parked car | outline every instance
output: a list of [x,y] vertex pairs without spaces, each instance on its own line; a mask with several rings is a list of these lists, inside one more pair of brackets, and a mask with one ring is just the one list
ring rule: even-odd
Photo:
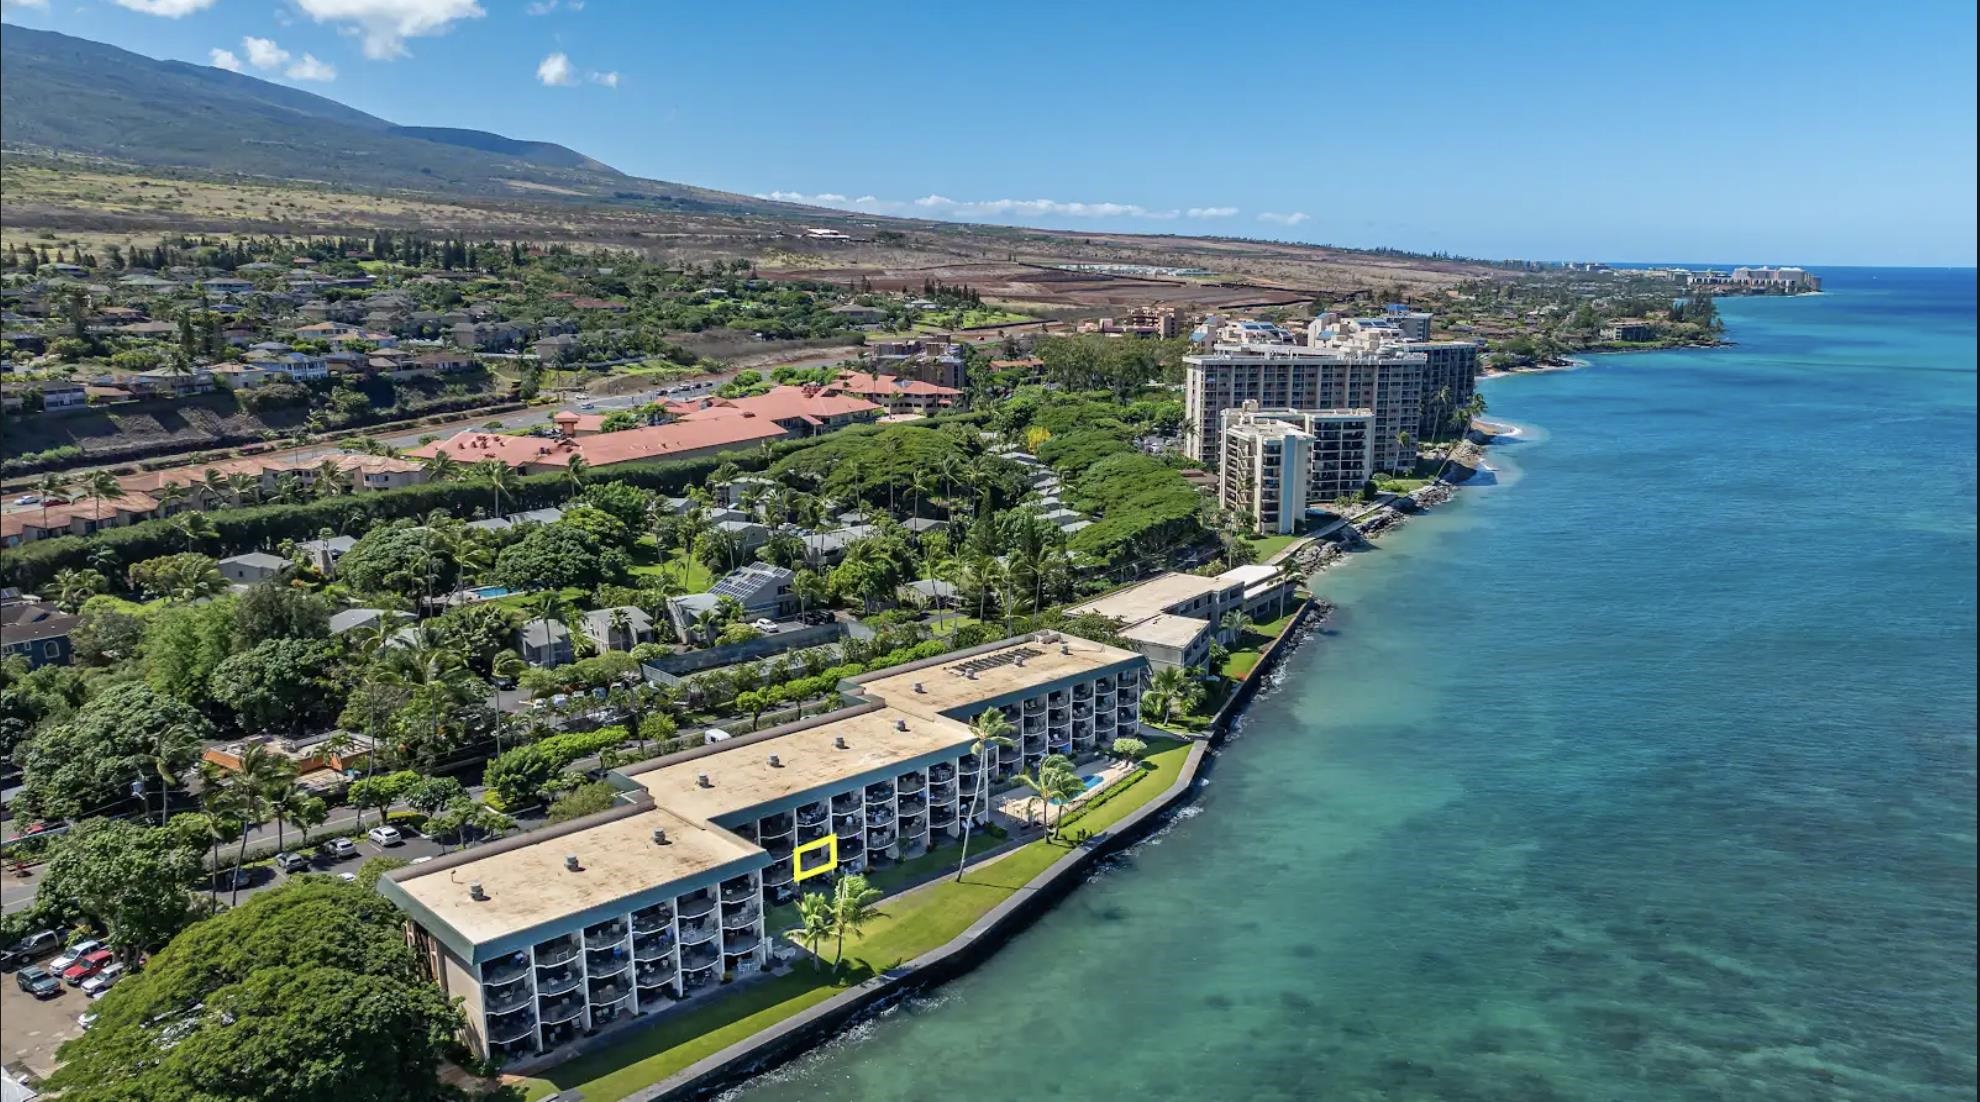
[[12,969],[60,946],[60,936],[54,931],[42,930],[28,935],[0,953],[0,968]]
[[61,987],[60,981],[46,969],[38,966],[29,966],[21,969],[16,975],[17,983],[21,990],[39,999],[51,997],[60,993]]
[[70,965],[61,973],[63,980],[71,986],[79,986],[86,980],[95,975],[112,962],[114,956],[108,949],[99,949],[83,957]]
[[76,1020],[80,1029],[87,1031],[100,1017],[100,1011],[92,1009],[79,1014]]
[[49,971],[59,974],[87,955],[103,948],[101,941],[91,939],[79,942],[66,948],[48,963]]
[[253,880],[252,870],[244,868],[230,868],[215,872],[212,878],[215,888],[220,891],[230,891],[238,886],[243,887],[248,886]]
[[111,962],[83,981],[80,986],[81,992],[92,999],[101,997],[119,980],[126,970],[124,964],[117,962]]
[[291,874],[308,871],[310,863],[307,857],[297,853],[285,851],[277,854],[274,860],[276,865],[281,871]]
[[371,828],[366,835],[373,843],[383,847],[390,847],[402,844],[404,838],[396,828],[388,825]]
[[357,856],[359,852],[351,838],[336,838],[324,842],[318,846],[318,851],[326,860],[333,861],[342,860]]
[[776,622],[766,618],[759,618],[751,623],[750,627],[764,634],[777,634],[781,628]]

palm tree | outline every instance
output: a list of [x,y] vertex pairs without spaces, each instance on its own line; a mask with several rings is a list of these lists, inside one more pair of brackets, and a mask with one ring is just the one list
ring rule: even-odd
[[566,478],[574,494],[581,491],[590,469],[590,463],[580,454],[571,454],[566,470]]
[[986,788],[989,764],[985,757],[991,748],[1010,748],[1013,744],[1013,727],[999,708],[987,708],[969,724],[974,736],[969,753],[977,758],[976,778],[965,811],[961,848],[956,877],[959,882],[966,866],[970,838],[975,818],[982,812],[981,805]]
[[1073,771],[1071,762],[1061,755],[1051,754],[1042,759],[1031,773],[1020,772],[1014,779],[1021,785],[1031,790],[1034,795],[1026,800],[1027,825],[1030,821],[1030,804],[1035,801],[1042,805],[1041,824],[1047,827],[1049,839],[1051,825],[1050,812],[1052,801],[1064,797],[1064,787],[1061,782],[1062,775]]
[[237,903],[240,884],[240,870],[244,863],[246,846],[251,828],[267,821],[274,805],[284,791],[292,788],[295,774],[293,763],[273,753],[263,744],[248,744],[241,753],[238,768],[225,786],[228,810],[243,825],[234,870],[231,904]]
[[191,757],[198,751],[199,741],[191,731],[182,725],[176,724],[161,731],[149,761],[160,782],[159,826],[164,826],[168,817],[167,804],[170,789],[180,781],[173,767],[176,761]]
[[92,569],[69,569],[59,570],[53,578],[59,605],[66,610],[74,613],[89,597],[101,592],[106,582],[100,573]]
[[304,794],[298,804],[288,810],[289,820],[295,823],[301,831],[302,837],[301,845],[306,850],[309,845],[309,831],[327,820],[329,811],[327,802],[321,797]]
[[243,472],[233,472],[225,475],[225,483],[232,497],[234,506],[241,505],[246,495],[252,492],[257,505],[262,501],[262,483],[259,477]]
[[837,881],[831,901],[832,928],[837,940],[834,963],[835,972],[841,967],[843,955],[843,943],[848,932],[858,936],[866,923],[885,916],[872,905],[883,897],[882,891],[872,888],[864,875],[852,874]]
[[513,469],[500,459],[491,457],[472,464],[471,470],[474,481],[488,487],[493,493],[494,507],[491,516],[498,517],[503,516],[502,497],[506,491],[513,500],[520,494],[521,488],[520,478]]
[[814,969],[822,971],[823,961],[817,950],[823,940],[832,934],[835,929],[833,898],[824,892],[807,892],[798,900],[798,914],[801,926],[788,931],[788,935],[808,949],[814,957]]
[[81,487],[86,496],[91,499],[95,507],[92,512],[92,519],[100,522],[102,518],[101,502],[107,498],[114,499],[124,497],[124,491],[113,475],[105,470],[96,470],[89,473],[82,478]]
[[723,617],[718,610],[711,608],[702,610],[694,615],[690,624],[691,631],[700,637],[704,645],[712,645],[715,637],[724,625]]
[[422,462],[429,481],[434,482],[450,482],[459,479],[461,465],[450,452],[440,449]]
[[310,814],[309,803],[314,802],[320,804],[321,800],[292,785],[285,785],[269,797],[268,810],[278,826],[278,851],[285,851],[285,827],[291,821],[299,823]]
[[197,485],[202,489],[207,508],[212,508],[226,497],[231,487],[229,476],[221,472],[218,468],[209,467],[204,470],[201,480]]
[[1155,673],[1151,682],[1151,695],[1159,695],[1162,706],[1163,723],[1170,721],[1175,704],[1181,701],[1188,689],[1188,674],[1179,666],[1168,666]]
[[195,550],[197,544],[201,541],[218,537],[217,529],[212,519],[203,513],[185,513],[171,519],[170,526],[174,534],[185,540],[188,552]]
[[168,516],[173,514],[178,506],[184,503],[188,496],[187,488],[174,481],[166,481],[155,496],[159,503],[159,512],[161,516]]
[[[1085,782],[1068,759],[1055,755],[1041,763],[1041,772],[1050,797],[1047,802],[1047,810],[1056,802],[1058,809],[1047,838],[1056,836],[1065,813],[1073,801],[1085,791]],[[1060,764],[1057,768],[1045,768],[1055,757]]]
[[1241,611],[1234,609],[1225,613],[1219,620],[1219,626],[1230,641],[1237,642],[1251,626],[1251,620]]

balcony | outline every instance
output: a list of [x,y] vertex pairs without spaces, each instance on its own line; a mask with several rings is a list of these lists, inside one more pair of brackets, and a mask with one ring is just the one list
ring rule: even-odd
[[644,962],[660,958],[672,952],[676,944],[675,938],[670,930],[663,933],[655,934],[636,940],[633,947],[633,953],[635,961]]
[[627,927],[624,922],[616,920],[587,928],[584,933],[585,944],[589,948],[608,947],[623,942],[627,933]]
[[520,1008],[533,1007],[537,996],[526,986],[516,986],[495,995],[484,997],[484,1010],[491,1018],[511,1012]]
[[[958,760],[958,774],[964,776],[972,776],[980,771],[982,764],[982,758],[975,754],[967,754]],[[989,756],[994,757],[994,749]]]
[[926,775],[919,772],[913,772],[902,775],[898,780],[898,791],[903,796],[923,791],[926,787],[927,781]]
[[1063,706],[1068,699],[1067,693],[1063,690],[1054,690],[1048,694],[1047,701],[1048,705],[1055,708]]
[[1034,697],[1024,700],[1022,710],[1023,714],[1027,717],[1039,715],[1045,711],[1046,705],[1045,699],[1041,697]]
[[579,938],[573,935],[557,939],[552,942],[538,944],[534,957],[536,966],[540,968],[554,967],[574,959],[582,949],[582,944]]
[[834,796],[831,802],[831,808],[834,815],[857,813],[863,805],[861,793],[857,792],[847,792]]
[[1026,716],[1023,722],[1021,730],[1025,735],[1042,734],[1046,726],[1044,716]]
[[955,778],[957,770],[954,765],[945,763],[932,766],[929,772],[929,779],[932,784],[940,785]]
[[720,948],[715,942],[712,941],[684,948],[680,957],[684,973],[691,973],[714,966],[720,958]]
[[828,817],[828,811],[823,803],[810,804],[799,810],[796,815],[796,821],[800,828],[808,826],[815,826],[822,825]]
[[556,1049],[574,1040],[582,1029],[582,1022],[577,1020],[566,1020],[558,1024],[545,1026],[542,1032],[541,1048],[546,1051]]
[[864,817],[859,815],[837,816],[834,821],[834,832],[843,839],[848,836],[857,834],[864,828]]
[[684,897],[679,901],[677,907],[679,916],[683,921],[706,915],[714,909],[717,901],[714,892],[707,889],[703,889],[690,896]]
[[718,975],[715,960],[711,959],[708,963],[695,969],[683,972],[683,984],[688,991],[695,991],[706,987],[716,982]]
[[758,894],[758,888],[753,877],[746,876],[732,879],[723,883],[721,890],[721,899],[724,904],[740,903],[754,900]]
[[800,824],[796,836],[798,844],[802,844],[816,840],[832,832],[826,824],[820,824]]
[[643,964],[635,973],[635,984],[642,989],[648,989],[670,985],[675,981],[677,974],[674,960],[670,957],[665,960],[653,962],[651,968]]
[[751,952],[761,943],[762,938],[754,929],[747,929],[734,932],[725,937],[724,952],[730,955],[738,955]]
[[918,838],[926,833],[927,818],[924,814],[915,816],[903,818],[900,829],[900,836],[905,839]]
[[536,994],[539,998],[555,996],[575,989],[583,980],[583,972],[572,966],[547,976],[539,976],[536,985]]
[[1080,684],[1073,687],[1072,696],[1075,703],[1090,700],[1093,694],[1093,686],[1089,684]]
[[1111,677],[1101,676],[1103,677],[1096,678],[1093,684],[1096,691],[1103,694],[1113,691],[1114,683]]
[[525,978],[531,970],[529,955],[520,952],[502,960],[484,963],[481,968],[481,981],[484,988],[498,988]]
[[894,799],[895,791],[894,785],[890,782],[881,782],[866,786],[864,793],[867,804],[885,803]]
[[793,818],[790,814],[786,813],[767,817],[760,821],[760,836],[766,838],[791,834],[793,826]]
[[573,1020],[583,1013],[586,1007],[586,1001],[581,998],[567,998],[558,1000],[546,1000],[539,1012],[539,1023],[546,1028]]
[[707,941],[714,937],[719,929],[719,923],[711,918],[690,923],[684,921],[679,928],[679,942],[684,945],[693,945]]
[[792,863],[788,861],[778,861],[767,867],[764,872],[764,882],[766,887],[775,888],[791,883],[794,878],[794,869]]
[[890,829],[870,830],[867,841],[872,850],[883,850],[893,845],[897,839],[897,833]]
[[1090,739],[1093,734],[1093,726],[1090,720],[1075,722],[1070,731],[1075,740]]
[[1115,726],[1115,712],[1104,712],[1097,715],[1095,724],[1096,732],[1104,732],[1112,730]]
[[488,1043],[494,1046],[507,1045],[528,1039],[533,1041],[537,1027],[536,1014],[526,1011],[524,1013],[490,1018],[486,1030]]
[[866,818],[866,824],[868,829],[890,825],[895,819],[895,812],[889,808],[875,808],[869,812]]
[[724,928],[730,930],[746,926],[754,926],[760,917],[761,909],[752,903],[731,908],[725,907],[722,921]]
[[1054,728],[1063,727],[1069,720],[1071,714],[1068,709],[1052,709],[1048,716],[1048,725]]
[[624,970],[631,963],[631,957],[623,946],[615,946],[610,948],[589,951],[586,956],[586,973],[589,978],[596,979],[614,975]]
[[1027,733],[1021,740],[1020,745],[1024,756],[1028,758],[1043,752],[1046,736],[1043,731],[1035,733]]
[[841,864],[863,856],[865,845],[863,838],[855,837],[841,839],[838,846]]
[[936,808],[930,813],[929,822],[931,828],[938,829],[945,828],[955,822],[958,812],[954,806],[941,806]]
[[787,834],[781,836],[765,839],[761,844],[765,850],[773,854],[789,854],[795,847],[793,835]]
[[633,987],[629,976],[602,983],[594,982],[590,988],[590,1001],[594,1008],[619,1002],[633,994]]
[[673,920],[673,906],[664,904],[637,912],[632,917],[632,927],[635,933],[649,933],[671,927]]
[[938,805],[955,801],[958,791],[957,787],[953,782],[947,783],[932,784],[928,792],[928,800],[931,805]]
[[623,999],[614,999],[607,1006],[594,1003],[590,1017],[591,1029],[596,1030],[622,1018],[628,1017],[634,1013],[633,1005]]
[[1096,709],[1105,710],[1114,707],[1116,703],[1116,698],[1114,693],[1110,692],[1103,692],[1095,696],[1095,703]]

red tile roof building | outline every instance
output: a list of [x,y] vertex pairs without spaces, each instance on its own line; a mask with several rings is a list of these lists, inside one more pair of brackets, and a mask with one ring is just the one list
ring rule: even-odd
[[495,458],[526,474],[568,470],[573,457],[582,457],[590,466],[600,468],[638,460],[690,458],[785,436],[787,432],[775,423],[756,419],[723,419],[693,423],[677,423],[561,439],[469,431],[413,449],[408,455],[425,458],[445,451],[460,463],[472,463]]
[[847,371],[840,373],[832,386],[846,393],[874,402],[891,414],[928,414],[956,404],[962,398],[962,391],[954,388],[884,373],[864,373]]
[[764,394],[743,398],[712,398],[668,405],[668,411],[677,415],[681,424],[740,418],[769,420],[795,435],[807,435],[877,418],[884,412],[881,406],[848,393],[837,387],[807,384],[802,386],[777,386]]

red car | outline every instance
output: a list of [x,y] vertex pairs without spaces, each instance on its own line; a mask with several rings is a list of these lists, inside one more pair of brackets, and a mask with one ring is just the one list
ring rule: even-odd
[[95,974],[112,961],[114,955],[108,950],[96,950],[70,965],[62,974],[63,980],[71,986],[80,986],[84,980]]

